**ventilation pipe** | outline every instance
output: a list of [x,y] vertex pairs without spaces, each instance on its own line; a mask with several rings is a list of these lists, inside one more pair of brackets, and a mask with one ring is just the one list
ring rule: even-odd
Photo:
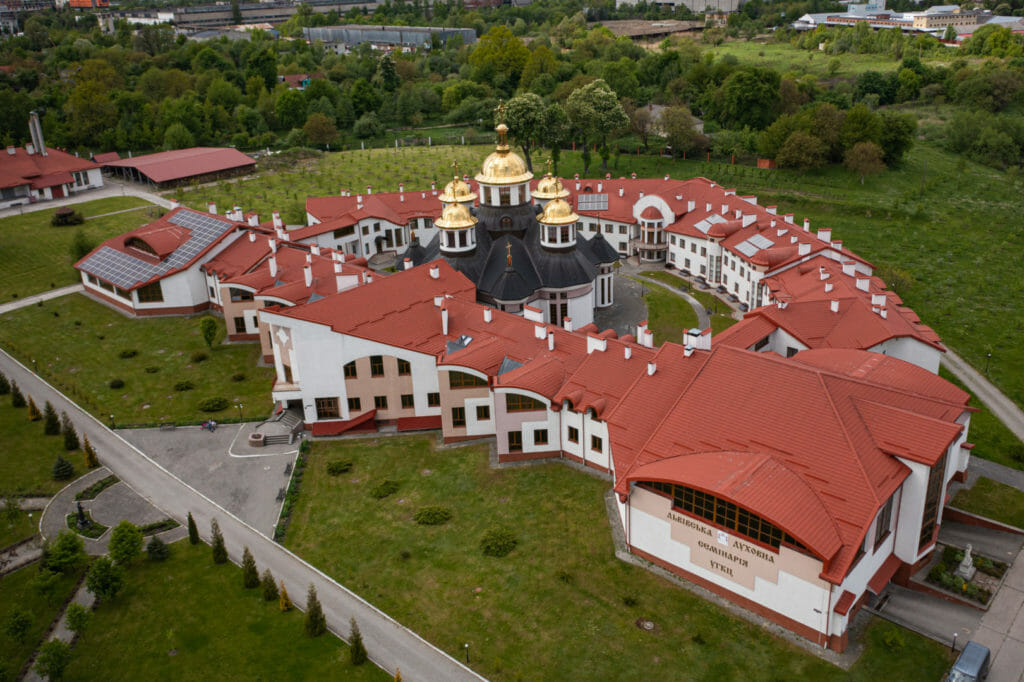
[[307,264],[303,269],[304,273],[304,277],[305,285],[307,288],[311,287],[313,279],[312,274],[312,270],[311,266]]
[[492,320],[492,314],[493,314],[491,309],[486,306],[483,310],[483,318],[484,322],[489,324]]
[[549,331],[547,335],[547,341],[548,351],[553,351],[555,347],[555,340],[553,331]]
[[447,336],[449,332],[449,312],[447,307],[442,307],[441,311],[442,329],[443,336]]
[[[653,376],[657,369],[656,362],[647,362],[647,372],[648,376]],[[692,349],[690,352],[692,353]]]
[[440,278],[440,269],[438,265],[432,265],[429,270],[429,274],[431,278],[436,280]]

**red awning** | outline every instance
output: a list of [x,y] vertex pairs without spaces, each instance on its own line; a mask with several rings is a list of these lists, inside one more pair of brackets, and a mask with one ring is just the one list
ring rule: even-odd
[[876,595],[880,594],[881,592],[889,582],[901,564],[901,560],[893,554],[887,559],[868,583],[868,588]]
[[835,612],[840,615],[846,615],[854,603],[856,599],[855,595],[849,591],[844,591],[834,607]]
[[373,422],[376,413],[375,409],[369,411],[349,420],[343,420],[321,421],[313,423],[311,427],[312,434],[315,436],[333,436],[355,430],[377,430]]

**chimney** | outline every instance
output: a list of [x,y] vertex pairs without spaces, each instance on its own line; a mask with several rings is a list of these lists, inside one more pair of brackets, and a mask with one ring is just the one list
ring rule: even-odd
[[358,194],[356,198],[357,198],[357,204],[361,206],[363,197],[362,198],[362,194]]
[[308,288],[312,286],[312,270],[311,266],[307,264],[303,269],[304,273],[305,286]]
[[277,267],[276,256],[272,255],[268,260],[269,270],[271,277],[276,277],[277,273]]
[[449,314],[448,310],[446,306],[442,306],[441,310],[442,330],[443,335],[447,336],[449,332]]
[[372,195],[372,186],[368,185],[367,186],[367,195]]
[[604,352],[607,347],[607,339],[602,337],[591,334],[587,334],[587,353],[588,355],[596,351]]
[[831,242],[831,247],[835,249],[841,251],[843,242],[838,240]]
[[268,245],[271,251],[271,252],[276,254],[277,246],[277,242],[275,239],[271,238],[269,239],[268,240]]
[[628,345],[624,345],[624,359],[629,360],[631,357],[631,347]]
[[[541,309],[528,305],[524,305],[522,314],[523,318],[534,322],[543,323],[543,312]],[[543,338],[542,335],[536,338]]]
[[645,195],[643,191],[639,191],[638,193],[638,197],[641,198],[643,198]]
[[272,215],[273,225],[274,228],[277,229],[283,228],[283,222],[280,215],[280,211],[273,211]]
[[649,329],[644,332],[643,345],[649,348],[654,348],[653,337],[653,332]]
[[489,324],[492,320],[493,313],[491,308],[485,307],[483,310],[483,316],[484,322]]
[[432,195],[436,196],[437,193],[436,188],[436,184],[435,182],[431,182],[431,189]]
[[534,334],[536,339],[542,340],[546,338],[547,330],[546,326],[542,325],[535,325],[534,330]]
[[413,264],[410,257],[405,257],[403,260],[403,270],[408,270],[412,268]]
[[839,301],[837,300],[831,300],[830,303],[830,308],[831,312],[836,313],[840,312],[839,311]]
[[35,148],[34,144],[28,142],[25,146],[26,151],[28,155],[34,155],[35,153]]
[[[652,362],[647,362],[647,373],[649,377],[655,374],[657,368],[656,363]],[[692,349],[688,352],[692,353]]]
[[724,218],[725,217],[727,216],[729,211],[729,207],[727,203],[723,203],[721,206],[721,214]]
[[249,230],[248,234],[248,238],[251,243],[254,243],[256,240],[256,233]]
[[706,212],[711,212],[712,208],[712,203],[710,202],[706,202],[705,209]]
[[307,265],[311,264],[312,262],[312,254],[308,252],[305,255],[305,261]]
[[341,263],[335,262],[334,265],[334,273],[336,281],[336,288],[339,292],[345,289],[344,283],[343,266]]
[[830,227],[829,229],[820,229],[817,233],[818,240],[828,243],[831,241],[831,231]]
[[666,181],[669,181],[670,177],[669,174],[667,174],[664,176],[664,180]]
[[12,156],[16,154],[16,147],[12,145],[11,145],[7,147],[7,153]]
[[810,223],[809,219],[805,218],[803,222],[803,227],[804,231],[809,231],[810,229]]
[[236,205],[234,208],[234,214],[231,220],[240,221],[244,221],[244,215],[241,206]]
[[887,309],[883,307],[882,309],[881,307],[879,313],[882,318],[883,319],[887,319]]
[[872,294],[871,299],[871,304],[874,306],[881,306],[886,304],[886,298],[885,294]]
[[43,156],[48,155],[43,136],[41,125],[37,111],[30,112],[29,125],[32,143],[36,150]]
[[312,243],[310,246],[310,255],[320,256],[321,252],[320,245],[317,243]]
[[429,274],[431,278],[436,280],[440,278],[440,269],[438,265],[432,265],[429,270]]
[[435,296],[433,300],[434,304],[435,307],[439,307],[440,308],[444,300],[444,296]]
[[852,277],[856,276],[856,264],[851,261],[847,261],[842,264],[842,268],[844,275]]
[[213,202],[208,202],[208,212],[213,215],[217,215],[217,208],[215,203]]
[[688,345],[684,346],[684,357],[691,357],[693,354],[695,349],[694,346],[688,344]]
[[856,285],[857,289],[867,292],[869,290],[870,278],[856,278]]
[[802,256],[810,254],[811,246],[809,243],[800,243],[798,246],[798,255]]
[[597,192],[602,192],[603,187],[603,183],[602,182],[598,182],[597,187]]
[[276,234],[278,238],[283,241],[287,241],[287,234],[284,228],[282,227],[276,230]]
[[826,282],[824,289],[824,290],[827,294],[833,290],[833,284],[830,282]]
[[819,266],[819,274],[820,280],[824,281],[830,277],[829,273],[824,266]]
[[703,350],[711,350],[711,331],[710,327],[704,330],[697,328],[693,328],[685,331],[684,336],[684,345],[691,348]]
[[624,195],[624,187],[622,187],[620,186],[618,190],[618,195],[619,197],[623,197]]
[[549,331],[547,335],[547,341],[548,351],[553,351],[555,346],[554,332]]
[[573,330],[572,318],[567,316],[563,318],[563,326],[568,332],[572,332]]
[[635,180],[637,179],[637,175],[636,172],[632,172],[631,175],[631,179]]
[[248,222],[247,220],[248,225],[254,227],[259,225],[259,221],[258,214],[254,213],[250,213],[248,217]]

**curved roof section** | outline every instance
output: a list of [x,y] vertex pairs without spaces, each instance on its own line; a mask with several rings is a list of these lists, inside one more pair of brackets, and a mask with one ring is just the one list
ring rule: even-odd
[[438,198],[441,201],[447,203],[454,203],[471,202],[476,200],[477,195],[471,191],[470,186],[460,178],[454,176],[453,180],[446,185],[443,192]]
[[796,473],[779,460],[768,454],[756,452],[714,451],[680,455],[652,462],[634,469],[628,473],[627,482],[650,480],[681,484],[702,490],[728,500],[766,519],[794,537],[817,556],[826,560],[834,556],[842,544],[838,530],[831,522],[829,512],[813,489]]
[[743,226],[741,220],[727,220],[715,223],[710,226],[707,232],[708,237],[721,238],[727,237],[741,230]]
[[189,231],[177,225],[155,224],[151,229],[143,228],[127,235],[124,240],[124,247],[129,248],[140,248],[144,251],[149,251],[161,260],[165,258],[187,241],[191,236]]
[[647,206],[641,213],[639,217],[645,220],[662,220],[663,216],[659,210],[653,206]]
[[534,177],[521,157],[511,151],[507,141],[507,126],[502,123],[496,129],[499,135],[499,142],[495,151],[487,157],[483,163],[480,173],[476,175],[476,180],[481,183],[492,185],[507,185],[526,182]]
[[477,220],[462,203],[454,203],[445,207],[440,218],[435,221],[435,226],[442,229],[461,229],[470,228],[476,225]]
[[535,199],[545,200],[570,197],[570,192],[565,188],[559,178],[548,173],[539,181],[535,190],[533,190],[532,195]]
[[547,203],[538,219],[538,222],[549,225],[566,225],[575,223],[579,220],[579,216],[575,213],[569,203],[560,198],[555,198]]

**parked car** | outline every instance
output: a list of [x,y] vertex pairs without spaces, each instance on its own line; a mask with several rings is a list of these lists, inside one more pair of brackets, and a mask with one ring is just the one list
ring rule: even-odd
[[991,656],[990,650],[986,647],[973,641],[969,641],[964,648],[946,678],[948,682],[979,682],[986,679],[988,675]]

